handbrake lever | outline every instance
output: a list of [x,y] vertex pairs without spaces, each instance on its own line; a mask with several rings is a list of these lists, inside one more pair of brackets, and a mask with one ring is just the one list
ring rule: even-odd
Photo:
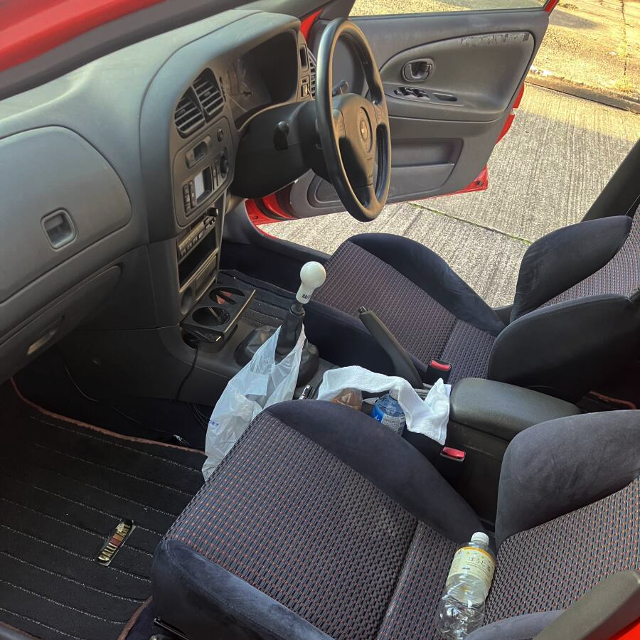
[[390,358],[396,375],[407,380],[414,388],[423,389],[423,383],[421,377],[406,350],[402,347],[394,336],[374,312],[362,307],[359,310],[359,317],[371,335],[387,354]]

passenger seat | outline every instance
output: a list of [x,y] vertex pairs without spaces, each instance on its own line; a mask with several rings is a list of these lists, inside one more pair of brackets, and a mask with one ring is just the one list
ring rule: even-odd
[[[231,639],[328,640],[436,640],[435,612],[456,547],[483,528],[475,513],[420,453],[399,436],[358,411],[325,402],[299,401],[274,405],[258,416],[167,534],[156,552],[153,573],[153,597],[157,616],[192,640]],[[497,570],[487,603],[486,625],[468,638],[531,639],[575,601],[608,576],[630,569],[640,569],[640,411],[618,411],[567,417],[538,425],[521,432],[508,447],[501,473],[496,528]]]

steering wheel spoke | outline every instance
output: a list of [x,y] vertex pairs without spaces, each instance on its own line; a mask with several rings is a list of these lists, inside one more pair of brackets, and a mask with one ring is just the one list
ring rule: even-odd
[[333,125],[335,134],[338,140],[346,139],[346,131],[343,113],[338,109],[334,107],[333,112]]
[[358,199],[364,206],[369,207],[375,206],[378,202],[375,186],[372,182],[364,185],[355,187],[355,192]]
[[343,164],[350,183],[354,188],[372,183],[375,160],[375,154],[372,152],[365,152],[359,142],[354,143],[350,137],[346,137],[341,146],[341,155]]
[[[328,175],[347,211],[358,220],[369,221],[376,218],[386,202],[389,190],[391,156],[388,115],[382,82],[371,50],[364,34],[354,23],[343,17],[330,22],[322,35],[318,55],[316,111],[318,132]],[[357,52],[355,58],[360,61],[371,96],[371,102],[360,94],[348,93],[333,95],[332,63],[337,42],[342,39]]]
[[376,126],[383,125],[388,122],[388,114],[386,106],[386,103],[372,103],[374,112],[375,114]]

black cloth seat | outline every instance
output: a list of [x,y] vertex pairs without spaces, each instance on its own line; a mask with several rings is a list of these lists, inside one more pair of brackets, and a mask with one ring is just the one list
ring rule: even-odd
[[574,401],[611,376],[618,368],[638,356],[640,326],[640,213],[584,221],[558,230],[533,243],[526,252],[521,265],[512,309],[498,316],[438,255],[415,241],[387,234],[361,234],[344,242],[326,264],[328,278],[307,308],[307,336],[319,346],[324,357],[339,364],[357,364],[387,373],[388,362],[375,347],[357,317],[360,306],[375,311],[417,363],[427,364],[433,357],[453,364],[452,381],[467,377],[482,377],[527,387]]
[[[153,596],[156,615],[192,640],[226,639],[337,640],[436,639],[435,611],[455,549],[483,526],[468,505],[410,444],[360,412],[317,400],[277,404],[258,416],[163,539],[156,553],[153,571]],[[487,604],[486,626],[469,636],[470,640],[531,638],[574,601],[607,576],[620,571],[640,568],[640,411],[621,411],[569,417],[538,425],[519,434],[507,449],[500,484],[496,529],[497,571]]]

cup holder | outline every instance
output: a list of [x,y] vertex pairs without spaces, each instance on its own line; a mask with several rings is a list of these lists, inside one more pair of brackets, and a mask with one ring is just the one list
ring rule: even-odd
[[220,283],[216,283],[201,300],[191,312],[181,323],[182,328],[189,334],[210,344],[223,345],[237,328],[239,319],[251,302],[255,293],[255,289],[245,288],[241,285],[229,286]]
[[219,286],[214,288],[209,294],[210,299],[219,306],[230,305],[235,305],[241,303],[246,296],[244,292],[239,289],[232,287]]
[[211,328],[220,326],[229,323],[230,315],[226,310],[214,307],[202,307],[193,312],[193,320],[203,326]]

